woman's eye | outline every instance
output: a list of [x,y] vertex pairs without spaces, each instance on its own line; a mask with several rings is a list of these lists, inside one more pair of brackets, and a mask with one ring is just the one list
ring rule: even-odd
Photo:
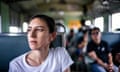
[[35,31],[39,32],[43,32],[45,30],[43,29],[35,29],[33,30],[28,28],[27,31],[27,33],[32,31],[36,32]]
[[45,30],[43,29],[36,29],[36,30],[41,32]]
[[32,29],[27,29],[27,32],[30,32],[31,30]]

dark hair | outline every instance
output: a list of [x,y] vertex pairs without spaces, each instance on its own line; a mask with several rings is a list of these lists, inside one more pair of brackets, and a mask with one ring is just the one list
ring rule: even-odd
[[72,29],[70,29],[70,33],[73,33],[75,31]]
[[[49,31],[49,33],[52,33],[56,31],[56,26],[55,22],[53,18],[46,15],[38,15],[40,14],[32,16],[29,22],[33,19],[37,18],[41,19],[45,21],[48,27]],[[50,43],[50,48],[54,47],[53,42]]]
[[98,30],[100,33],[100,29],[97,27],[95,27],[90,30],[90,34],[93,32],[91,31]]
[[37,18],[41,19],[45,21],[49,29],[49,32],[52,33],[56,31],[55,29],[56,25],[55,27],[55,22],[53,18],[46,15],[38,15],[40,14],[32,16],[29,22],[33,19]]
[[83,30],[82,33],[85,34],[89,31],[86,29],[87,30]]
[[81,25],[84,26],[85,26],[85,19],[82,19],[81,21]]

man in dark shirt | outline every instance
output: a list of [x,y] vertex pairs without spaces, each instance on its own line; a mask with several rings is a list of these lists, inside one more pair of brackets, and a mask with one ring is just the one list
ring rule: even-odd
[[107,71],[112,72],[113,68],[112,56],[109,50],[109,48],[107,42],[106,42],[102,40],[101,39],[101,33],[99,28],[96,27],[92,29],[90,33],[91,34],[91,38],[92,40],[88,43],[87,50],[88,54],[94,61],[92,64],[92,72],[106,72]]

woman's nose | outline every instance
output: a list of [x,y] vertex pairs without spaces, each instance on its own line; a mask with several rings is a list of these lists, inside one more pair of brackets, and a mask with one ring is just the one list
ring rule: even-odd
[[34,37],[36,37],[36,33],[35,30],[32,30],[30,33],[30,37],[36,38]]

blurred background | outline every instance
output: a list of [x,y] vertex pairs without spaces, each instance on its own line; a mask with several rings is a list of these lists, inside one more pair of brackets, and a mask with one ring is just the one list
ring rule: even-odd
[[[26,34],[28,23],[30,17],[36,14],[44,14],[53,17],[57,25],[57,37],[55,41],[54,40],[54,45],[55,47],[60,46],[66,47],[73,60],[75,61],[75,64],[71,66],[71,68],[72,72],[91,72],[89,62],[93,61],[87,57],[87,61],[83,64],[82,64],[73,57],[72,56],[75,50],[75,45],[71,43],[76,43],[75,39],[77,39],[76,35],[82,30],[89,30],[94,27],[99,27],[103,34],[102,39],[106,40],[110,45],[112,49],[112,46],[113,48],[115,44],[119,44],[120,40],[120,0],[0,0],[0,58],[0,72],[7,72],[9,63],[10,59],[11,60],[17,56],[29,50],[29,49],[26,38]],[[72,32],[70,37],[68,39],[68,37],[70,34],[70,32]],[[83,68],[80,66],[81,64],[83,67]],[[82,36],[83,34],[79,35]]]
[[67,31],[72,28],[77,29],[81,27],[81,20],[85,20],[85,24],[88,25],[94,25],[100,27],[101,30],[107,32],[113,32],[119,30],[120,24],[118,24],[119,22],[119,18],[120,12],[119,14],[120,8],[120,1],[118,0],[1,0],[0,5],[1,3],[0,12],[0,23],[1,26],[0,31],[3,32],[15,32],[13,31],[20,32],[25,32],[28,20],[32,15],[39,14],[44,14],[48,15],[52,17],[57,21],[55,22],[59,22],[65,25]]

